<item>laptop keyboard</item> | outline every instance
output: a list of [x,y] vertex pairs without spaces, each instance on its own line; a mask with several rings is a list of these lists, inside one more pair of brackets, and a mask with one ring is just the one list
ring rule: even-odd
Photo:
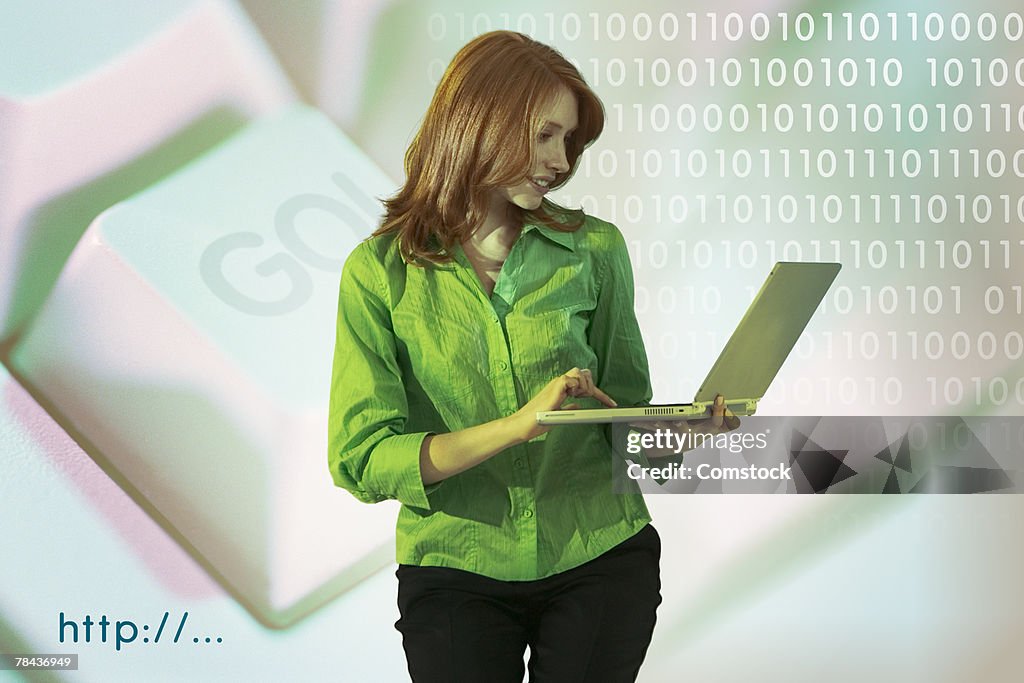
[[[133,663],[173,680],[185,661],[206,679],[306,677],[344,670],[346,680],[402,680],[406,674],[394,621],[394,504],[363,505],[332,484],[326,466],[326,414],[338,279],[344,255],[378,223],[381,198],[393,192],[408,131],[391,125],[406,88],[420,100],[461,40],[449,30],[430,65],[412,61],[440,23],[423,8],[401,7],[426,27],[399,45],[381,34],[407,30],[393,0],[288,3],[218,0],[36,1],[5,4],[0,29],[0,332],[0,652],[79,651],[82,681],[131,676]],[[825,515],[887,514],[892,509],[812,497],[737,500],[659,496],[650,505],[667,541],[686,536],[701,555],[666,544],[665,562],[690,568],[694,588],[667,591],[659,622],[686,634],[685,604],[726,611],[723,601],[701,601],[697,581],[716,582],[722,568],[734,568],[734,581],[758,586],[756,575],[735,568],[775,557],[765,540]],[[139,628],[131,642],[84,638],[82,619],[104,615]],[[655,639],[651,659],[670,663],[673,644]],[[1006,502],[999,529],[1016,529]],[[79,642],[73,643],[63,620],[77,622]],[[708,529],[708,517],[735,520]],[[180,645],[167,642],[181,624]],[[393,75],[372,83],[370,72]]]

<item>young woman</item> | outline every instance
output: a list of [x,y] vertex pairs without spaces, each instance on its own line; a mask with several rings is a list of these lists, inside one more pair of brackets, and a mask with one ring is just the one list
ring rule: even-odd
[[593,426],[546,427],[536,424],[535,413],[575,405],[586,407],[645,404],[651,397],[647,361],[634,311],[632,273],[623,237],[612,224],[554,205],[544,195],[568,181],[583,150],[600,135],[604,119],[602,105],[575,68],[556,51],[521,34],[500,31],[479,36],[461,49],[446,71],[406,157],[407,183],[390,201],[381,227],[350,254],[342,274],[331,399],[329,463],[335,482],[366,503],[395,498],[402,503],[397,525],[399,629],[414,681],[522,681],[524,649],[530,646],[530,681],[633,681],[646,653],[660,600],[659,540],[641,495],[612,493],[612,452],[606,430]]

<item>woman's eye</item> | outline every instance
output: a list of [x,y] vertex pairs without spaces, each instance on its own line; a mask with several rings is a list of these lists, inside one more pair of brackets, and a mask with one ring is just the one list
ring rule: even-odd
[[549,132],[544,132],[540,134],[539,138],[541,142],[545,142],[549,140],[552,136]]

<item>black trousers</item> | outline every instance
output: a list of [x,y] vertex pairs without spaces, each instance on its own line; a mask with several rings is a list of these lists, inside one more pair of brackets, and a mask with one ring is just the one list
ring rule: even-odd
[[635,681],[652,636],[657,608],[661,601],[659,567],[661,544],[657,532],[650,524],[635,535],[588,563],[551,577],[535,581],[515,582],[501,581],[457,569],[400,565],[396,574],[399,580],[398,603],[401,617],[395,626],[402,634],[410,675],[415,683],[482,683],[523,682],[525,648],[530,645],[529,676],[530,683],[619,682]]

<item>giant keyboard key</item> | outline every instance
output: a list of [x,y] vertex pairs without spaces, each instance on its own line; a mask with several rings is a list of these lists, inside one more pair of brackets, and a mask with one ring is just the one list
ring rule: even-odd
[[[338,124],[380,167],[395,178],[404,176],[402,161],[408,145],[408,135],[416,130],[445,67],[459,48],[476,32],[487,30],[488,24],[482,21],[458,31],[454,15],[457,8],[436,3],[389,0],[304,0],[300,2],[282,2],[278,0],[241,0],[306,102],[316,106]],[[490,12],[494,28],[502,27],[498,12],[509,9],[497,2],[473,3],[474,11]]]
[[239,129],[246,121],[295,100],[291,87],[245,15],[229,0],[178,0],[90,2],[86,0],[25,1],[5,3],[0,28],[0,258],[0,340],[15,333],[40,306],[70,252],[87,225],[100,211],[159,179]]
[[321,113],[298,105],[256,123],[170,178],[106,211],[90,225],[40,313],[12,353],[12,363],[102,461],[109,462],[182,536],[255,614],[274,624],[286,623],[379,568],[393,556],[393,504],[366,506],[333,485],[326,464],[327,413],[339,276],[344,256],[379,221],[380,204],[372,199],[392,192],[395,186]]
[[[277,0],[240,0],[304,96],[343,126],[351,124],[360,111],[369,75],[374,73],[371,48],[376,44],[384,59],[390,63],[399,45],[397,41],[376,31],[381,15],[395,5],[395,0],[314,0],[310,2],[281,2]],[[408,14],[415,11],[414,6],[401,7],[399,16],[408,21]]]
[[[268,629],[253,619],[78,446],[0,364],[0,618],[0,653],[78,653],[78,669],[48,676],[0,670],[0,680],[127,681],[328,680],[391,681],[407,677],[399,633],[390,626],[398,617],[394,573],[380,572],[312,616],[285,630]],[[110,621],[105,630],[99,622],[104,615]],[[89,633],[82,622],[88,617],[92,623]]]

